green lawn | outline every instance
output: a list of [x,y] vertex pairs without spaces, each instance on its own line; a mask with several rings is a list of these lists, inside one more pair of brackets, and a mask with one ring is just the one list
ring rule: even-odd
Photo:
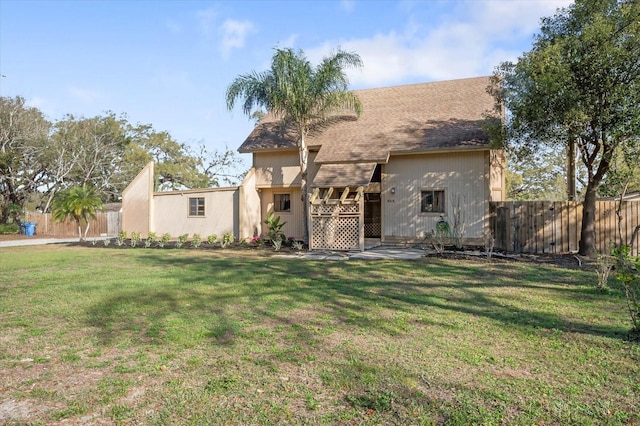
[[419,261],[312,261],[268,257],[252,251],[127,249],[51,246],[0,249],[0,424],[183,424],[626,424],[640,422],[640,344],[626,341],[630,324],[624,299],[619,291],[596,292],[596,273],[534,264],[425,258]]

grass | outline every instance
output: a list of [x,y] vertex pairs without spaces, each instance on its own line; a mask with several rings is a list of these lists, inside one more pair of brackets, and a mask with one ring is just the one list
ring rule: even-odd
[[0,249],[0,424],[110,423],[115,424],[465,424],[631,424],[640,422],[640,347],[626,339],[630,326],[623,297],[615,288],[605,293],[595,291],[596,273],[542,265],[426,258],[419,261],[365,261],[323,262],[267,257],[252,252],[125,249],[52,246]]

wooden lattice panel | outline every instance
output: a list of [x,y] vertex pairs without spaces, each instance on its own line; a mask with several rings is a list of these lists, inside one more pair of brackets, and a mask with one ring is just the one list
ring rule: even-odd
[[378,221],[379,222],[367,223],[364,224],[364,228],[365,238],[372,238],[376,237],[377,238],[381,236],[381,223]]
[[314,249],[329,250],[348,250],[361,249],[360,244],[360,230],[363,219],[360,203],[340,204],[322,204],[311,204],[311,232],[312,246]]

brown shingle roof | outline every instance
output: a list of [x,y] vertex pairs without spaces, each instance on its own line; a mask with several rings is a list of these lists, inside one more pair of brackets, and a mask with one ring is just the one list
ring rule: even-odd
[[[391,153],[405,153],[435,150],[484,148],[488,143],[488,135],[480,127],[484,114],[493,107],[493,99],[485,92],[489,82],[489,76],[457,80],[354,91],[363,103],[363,114],[356,120],[352,117],[344,117],[316,134],[310,135],[308,145],[321,147],[316,158],[316,163],[364,162],[385,163]],[[277,149],[291,149],[296,148],[294,134],[284,132],[271,116],[267,116],[252,132],[239,149],[240,152],[252,152]]]
[[321,164],[313,182],[313,187],[328,187],[332,186],[337,187],[359,186],[369,184],[376,167],[376,162],[372,163],[331,164]]

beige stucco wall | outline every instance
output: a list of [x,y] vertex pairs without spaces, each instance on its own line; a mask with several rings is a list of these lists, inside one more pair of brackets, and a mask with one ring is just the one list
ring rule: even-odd
[[153,161],[146,165],[128,186],[124,190],[122,194],[122,229],[128,233],[133,232],[140,232],[143,238],[147,237],[149,230],[153,230],[151,220],[154,208],[152,199],[153,189],[153,180],[154,170]]
[[256,176],[255,169],[252,168],[245,177],[239,189],[239,237],[246,240],[262,234],[261,200],[260,195],[256,187]]
[[[420,190],[445,189],[445,216],[452,226],[452,205],[459,196],[465,218],[466,227],[465,238],[483,238],[484,226],[488,213],[488,191],[486,163],[487,151],[458,152],[424,155],[392,156],[383,169],[382,198],[383,240],[420,240],[437,225],[441,213],[420,213]],[[395,187],[395,193],[390,192]]]
[[[153,229],[158,235],[169,233],[173,238],[185,234],[192,235],[197,232],[204,238],[209,235],[216,234],[220,240],[224,233],[231,232],[235,238],[239,238],[239,228],[237,219],[239,211],[239,191],[237,187],[219,188],[195,190],[163,192],[154,193],[154,206]],[[189,197],[203,197],[205,201],[205,215],[201,217],[190,217],[188,213]]]

